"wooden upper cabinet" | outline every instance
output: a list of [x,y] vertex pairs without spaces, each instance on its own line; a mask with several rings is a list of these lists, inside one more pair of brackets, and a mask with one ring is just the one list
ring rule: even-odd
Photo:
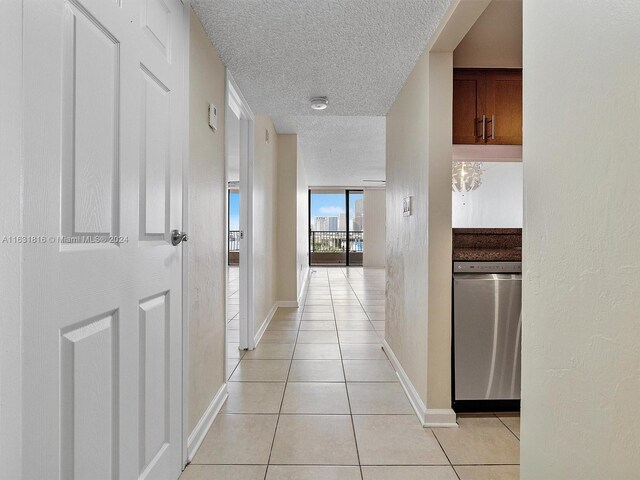
[[453,94],[453,144],[468,144],[483,143],[481,129],[477,119],[482,117],[485,83],[482,71],[472,70],[460,70],[454,71]]
[[487,128],[487,144],[494,144],[513,145],[522,144],[522,76],[521,71],[507,71],[489,71],[486,76],[486,99],[485,108],[487,117],[492,121]]
[[520,70],[467,69],[454,69],[453,90],[453,144],[522,144],[522,74]]

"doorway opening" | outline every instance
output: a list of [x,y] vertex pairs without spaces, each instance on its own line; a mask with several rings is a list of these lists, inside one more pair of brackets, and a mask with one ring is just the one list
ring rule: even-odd
[[[228,180],[227,207],[227,253],[226,288],[226,324],[227,354],[228,362],[240,361],[239,345],[240,341],[240,265],[240,200],[239,180]],[[237,165],[237,157],[230,157],[228,165],[228,178],[236,178],[239,174],[239,165]],[[228,366],[235,368],[236,364]]]
[[364,238],[364,190],[343,189],[321,190],[309,189],[309,238],[310,266],[363,266]]
[[227,88],[225,116],[225,126],[227,198],[227,265],[226,286],[227,296],[226,300],[227,376],[231,376],[241,357],[237,350],[253,349],[255,345],[253,329],[252,286],[252,196],[253,141],[254,118],[251,111],[234,81],[232,75],[227,70]]
[[[519,412],[521,395],[522,263],[523,188],[522,138],[522,4],[518,2],[491,2],[482,12],[453,50],[453,61],[441,70],[451,81],[452,104],[447,105],[452,117],[451,210],[452,244],[452,311],[451,400],[453,410],[458,413],[499,412]],[[443,170],[442,180],[449,179],[448,171]],[[487,41],[496,47],[487,48]]]

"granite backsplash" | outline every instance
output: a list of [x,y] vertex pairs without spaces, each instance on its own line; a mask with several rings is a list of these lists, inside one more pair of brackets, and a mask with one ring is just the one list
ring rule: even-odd
[[452,241],[453,247],[453,261],[522,261],[522,229],[484,228],[475,229],[465,228],[454,228]]

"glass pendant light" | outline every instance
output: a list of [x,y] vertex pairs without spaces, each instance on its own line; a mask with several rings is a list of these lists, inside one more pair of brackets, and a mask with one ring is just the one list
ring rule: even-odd
[[484,170],[482,169],[483,165],[481,162],[468,162],[454,161],[452,164],[452,191],[466,193],[478,189],[482,183],[481,177]]

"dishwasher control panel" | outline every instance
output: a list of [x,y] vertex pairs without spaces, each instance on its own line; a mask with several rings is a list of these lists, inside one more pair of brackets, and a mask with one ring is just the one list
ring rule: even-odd
[[512,273],[522,273],[522,262],[488,262],[454,262],[453,269],[454,273]]

